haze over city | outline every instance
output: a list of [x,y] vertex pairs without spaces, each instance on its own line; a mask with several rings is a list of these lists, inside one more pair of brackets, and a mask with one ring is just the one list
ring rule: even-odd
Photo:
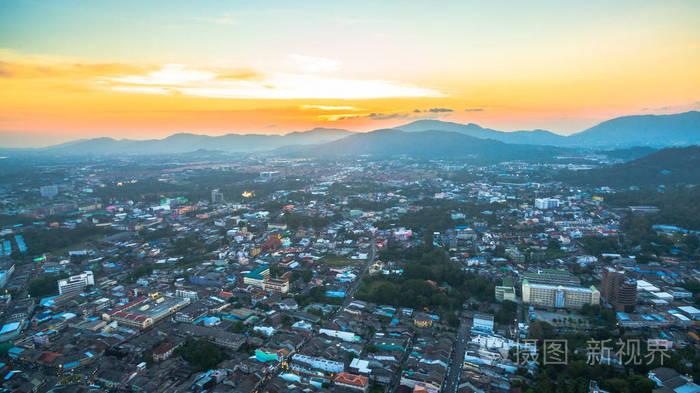
[[230,133],[281,134],[321,127],[365,131],[391,127],[424,118],[476,124],[501,130],[543,129],[569,135],[616,116],[639,114],[668,114],[700,109],[700,65],[697,1],[643,2],[506,2],[495,4],[465,1],[434,4],[415,1],[332,4],[325,2],[147,2],[136,1],[74,2],[7,1],[0,5],[0,142],[5,146],[42,146],[80,138],[103,137],[142,139],[159,138],[181,132],[220,135]]

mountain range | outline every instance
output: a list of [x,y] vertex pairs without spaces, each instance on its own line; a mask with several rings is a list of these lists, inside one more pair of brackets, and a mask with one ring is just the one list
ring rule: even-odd
[[433,130],[418,132],[408,132],[396,129],[383,129],[364,133],[357,133],[338,140],[319,145],[299,147],[291,154],[298,156],[328,157],[370,155],[381,157],[403,155],[411,157],[427,159],[434,158],[470,158],[482,161],[532,160],[537,161],[544,161],[552,159],[557,155],[567,151],[567,149],[549,146],[542,146],[518,144],[510,144],[495,140],[478,138],[451,131],[441,131]]
[[[503,144],[551,146],[547,149],[534,150],[555,152],[551,147],[593,150],[622,149],[639,146],[658,148],[700,144],[700,112],[692,111],[670,115],[643,115],[619,117],[601,123],[584,131],[566,136],[543,130],[535,130],[507,132],[482,127],[473,123],[464,124],[434,120],[420,120],[388,130],[378,130],[366,133],[358,133],[340,129],[322,128],[293,132],[285,135],[231,134],[216,136],[182,133],[172,135],[162,139],[138,140],[104,138],[84,139],[37,149],[20,149],[25,152],[29,151],[56,154],[137,154],[179,153],[204,150],[248,153],[276,150],[284,147],[284,151],[319,153],[323,149],[343,155],[353,151],[359,154],[365,154],[394,151],[399,154],[417,154],[423,156],[430,151],[434,157],[477,154],[486,155],[485,149],[497,148],[519,154],[529,149],[522,147],[508,147]],[[374,146],[374,143],[393,144],[394,148]],[[411,143],[423,143],[420,148],[411,146]],[[469,144],[473,146],[449,145],[443,143],[458,144]],[[416,133],[425,134],[420,137],[411,136]],[[454,135],[458,134],[469,138],[459,138]],[[491,142],[500,142],[496,146]]]
[[119,140],[105,137],[79,140],[51,146],[37,150],[60,154],[137,154],[180,153],[201,150],[208,150],[234,152],[257,152],[273,150],[283,146],[318,144],[339,139],[354,133],[346,130],[327,128],[316,128],[311,130],[294,132],[284,135],[238,134],[228,134],[220,136],[211,136],[198,134],[182,133],[174,134],[162,139],[140,140],[133,140],[125,139]]
[[560,135],[546,130],[540,130],[505,132],[481,127],[473,123],[465,124],[446,122],[434,120],[421,120],[401,126],[396,128],[410,132],[415,132],[431,130],[452,131],[479,138],[499,140],[508,143],[570,147],[579,147],[593,149],[627,148],[635,146],[647,146],[659,148],[673,146],[686,146],[700,143],[700,112],[696,111],[668,115],[641,115],[618,117],[601,123],[583,131],[567,136]]

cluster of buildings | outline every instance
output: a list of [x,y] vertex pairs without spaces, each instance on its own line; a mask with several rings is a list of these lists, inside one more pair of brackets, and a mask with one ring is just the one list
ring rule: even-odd
[[[28,183],[2,189],[3,213],[28,217],[20,223],[0,227],[0,344],[7,346],[0,368],[0,388],[25,392],[80,392],[106,391],[167,392],[444,392],[508,391],[532,383],[538,365],[512,359],[512,352],[531,354],[536,349],[523,343],[531,324],[539,320],[552,324],[557,332],[587,331],[604,326],[645,333],[676,348],[700,343],[696,333],[700,314],[687,283],[700,277],[694,253],[675,253],[671,247],[650,262],[612,249],[592,252],[583,239],[620,240],[623,213],[604,204],[609,189],[577,189],[558,183],[535,182],[532,171],[552,169],[515,162],[482,167],[443,162],[416,162],[409,159],[320,163],[313,160],[243,159],[234,163],[185,163],[173,169],[132,171],[140,165],[129,161],[84,164],[60,183],[47,171]],[[406,262],[399,256],[382,257],[389,246],[408,252],[419,250],[429,240],[446,252],[449,268],[470,273],[493,285],[495,296],[486,302],[468,298],[462,306],[410,308],[359,300],[355,295],[364,282],[402,279]],[[35,240],[38,234],[85,234],[67,243],[54,236],[50,248]],[[424,281],[449,300],[453,289],[446,283]],[[614,316],[610,327],[597,316],[604,311]],[[671,378],[656,372],[657,384],[666,385]],[[429,227],[414,217],[431,216]],[[208,356],[187,356],[202,349]],[[680,234],[660,228],[670,238]]]

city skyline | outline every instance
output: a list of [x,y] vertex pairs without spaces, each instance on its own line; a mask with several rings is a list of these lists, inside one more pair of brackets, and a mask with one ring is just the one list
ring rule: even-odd
[[389,127],[424,118],[470,123],[501,130],[544,129],[563,134],[575,133],[613,117],[638,114],[666,114],[700,109],[700,70],[698,4],[689,0],[650,5],[633,2],[572,4],[557,3],[482,5],[464,2],[428,6],[413,2],[349,5],[267,3],[263,5],[207,2],[194,5],[183,2],[153,3],[106,2],[87,4],[68,2],[7,2],[0,4],[0,138],[14,140],[14,145],[39,146],[75,139],[106,136],[115,138],[152,139],[182,132],[215,135],[234,133],[281,134],[321,127],[365,131]]

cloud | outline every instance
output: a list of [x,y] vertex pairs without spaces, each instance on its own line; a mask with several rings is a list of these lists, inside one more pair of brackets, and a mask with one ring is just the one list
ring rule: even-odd
[[428,110],[428,112],[435,113],[452,112],[455,110],[448,108],[432,108]]
[[[439,91],[393,80],[352,78],[315,72],[280,72],[266,73],[255,70],[231,67],[190,67],[180,64],[155,65],[151,64],[116,63],[99,63],[56,57],[22,56],[13,51],[0,49],[0,79],[7,80],[35,79],[41,83],[50,82],[64,90],[87,91],[102,89],[128,93],[240,99],[361,99],[411,97],[445,97]],[[333,69],[334,60],[312,58],[307,62],[308,69],[315,71]],[[339,106],[329,106],[317,105],[315,110],[357,111],[361,109],[345,105]]]
[[338,106],[316,105],[302,105],[301,104],[300,109],[311,109],[328,111],[339,110],[349,110],[354,111],[359,110],[358,108],[351,106]]
[[380,120],[403,119],[408,118],[412,115],[407,112],[381,113],[383,112],[370,112],[372,113],[346,114],[348,113],[339,114],[319,115],[316,119],[327,121],[354,120],[359,119]]
[[303,72],[316,73],[331,73],[339,70],[342,63],[340,61],[321,57],[315,57],[296,54],[292,54],[288,56],[296,63]]
[[395,119],[406,118],[410,115],[407,113],[392,113],[388,114],[380,113],[372,113],[366,116],[372,120],[384,120]]
[[[135,73],[146,72],[154,68],[148,66],[117,63],[94,63],[74,61],[66,61],[58,59],[41,57],[30,57],[18,58],[11,57],[0,60],[0,78],[29,79],[63,78],[67,77],[74,80],[92,78],[102,75],[127,75]],[[3,57],[0,51],[0,59]]]
[[193,69],[177,64],[169,64],[158,70],[149,72],[145,74],[102,78],[103,86],[116,91],[149,94],[180,94],[186,96],[221,98],[256,99],[359,99],[402,97],[445,97],[442,93],[435,90],[387,80],[376,80],[355,79],[325,76],[314,73],[307,74],[291,73],[274,73],[253,79],[242,79],[222,80],[216,71],[204,69]]
[[671,113],[691,111],[696,110],[700,110],[700,101],[690,103],[686,104],[675,105],[671,105],[659,107],[646,107],[641,109],[641,111],[646,112],[666,113],[671,112]]
[[360,118],[365,116],[358,114],[331,114],[327,115],[319,115],[316,117],[318,120],[327,121],[331,121],[348,120]]
[[468,108],[464,110],[466,111],[464,112],[481,112],[485,110],[482,108]]

